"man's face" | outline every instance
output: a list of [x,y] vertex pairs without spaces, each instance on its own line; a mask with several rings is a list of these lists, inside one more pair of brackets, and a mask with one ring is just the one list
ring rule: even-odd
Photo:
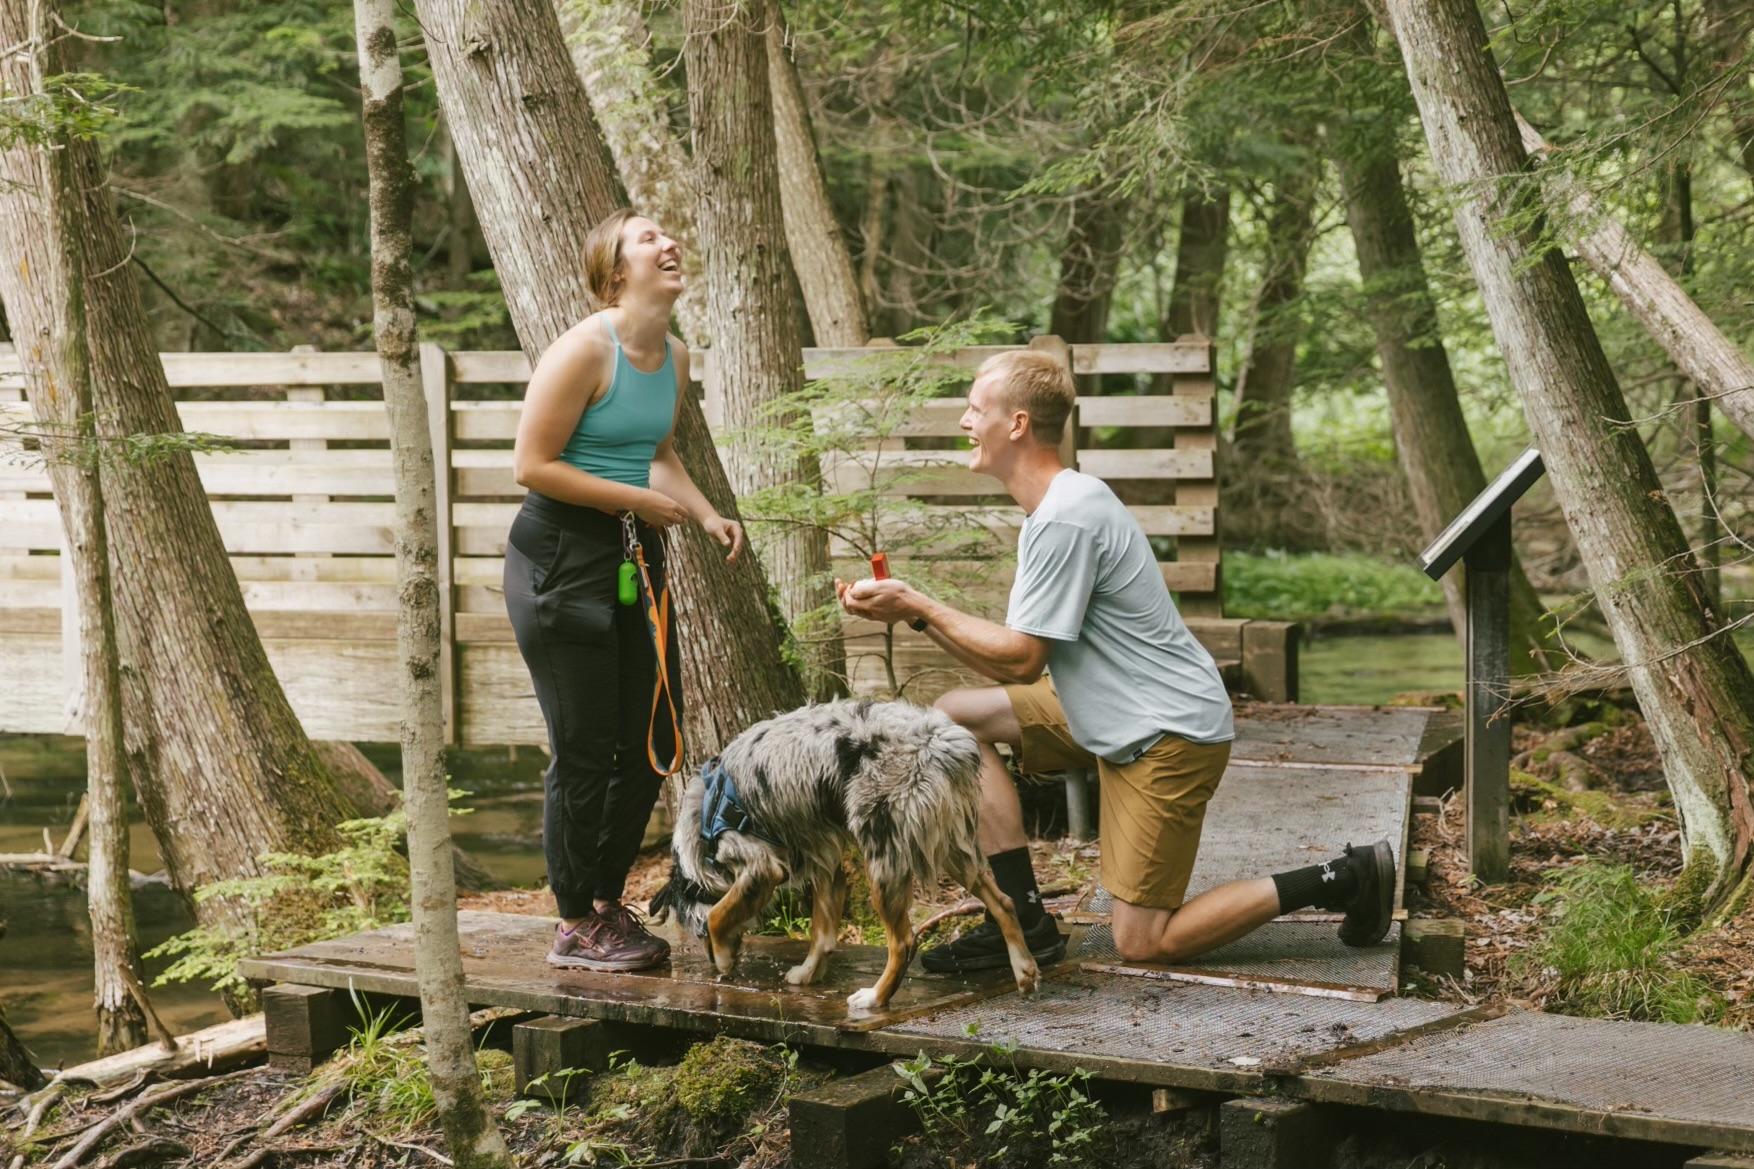
[[996,374],[988,374],[976,379],[969,392],[968,403],[959,425],[971,443],[970,470],[999,477],[1008,465],[1016,444],[1018,425],[1015,412],[1008,410],[998,387]]

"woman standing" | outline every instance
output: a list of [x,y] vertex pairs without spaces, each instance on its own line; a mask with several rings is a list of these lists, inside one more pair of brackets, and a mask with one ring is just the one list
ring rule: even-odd
[[548,963],[609,971],[637,970],[664,963],[670,950],[620,900],[664,776],[680,762],[680,666],[674,628],[669,628],[662,530],[694,518],[736,558],[744,543],[740,525],[720,516],[692,482],[671,444],[681,394],[689,389],[688,350],[667,331],[672,308],[683,289],[679,245],[650,220],[622,209],[591,230],[582,259],[595,312],[559,337],[542,356],[527,387],[514,448],[514,477],[529,492],[508,536],[504,580],[508,612],[546,723],[552,758],[545,776],[544,851],[560,920]]

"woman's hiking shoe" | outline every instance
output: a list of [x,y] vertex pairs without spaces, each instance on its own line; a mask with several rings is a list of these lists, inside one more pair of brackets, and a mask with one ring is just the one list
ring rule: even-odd
[[1396,868],[1393,850],[1387,840],[1380,840],[1373,845],[1361,847],[1347,845],[1345,853],[1356,880],[1356,890],[1345,910],[1345,915],[1338,932],[1341,942],[1354,947],[1366,947],[1378,944],[1386,935],[1391,925],[1396,881]]
[[646,969],[660,965],[669,958],[670,948],[667,942],[651,934],[626,906],[617,905],[606,910],[595,912],[570,931],[557,925],[555,940],[546,958],[550,965],[606,972],[626,972]]
[[[928,972],[955,974],[1010,967],[1009,953],[996,921],[989,915],[979,924],[963,933],[953,941],[924,951],[921,956],[921,964]],[[1038,964],[1052,964],[1064,957],[1067,939],[1060,933],[1054,915],[1043,913],[1034,926],[1024,929],[1025,942]]]

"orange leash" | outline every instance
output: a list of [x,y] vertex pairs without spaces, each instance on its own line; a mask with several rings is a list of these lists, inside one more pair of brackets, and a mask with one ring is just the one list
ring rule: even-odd
[[[667,580],[661,590],[654,591],[642,544],[638,539],[631,513],[623,513],[625,539],[638,567],[647,624],[654,641],[657,669],[646,747],[649,762],[654,772],[666,778],[681,771],[683,763],[683,741],[675,698],[670,685],[668,666],[668,635],[670,615],[670,598]],[[655,736],[660,704],[667,706],[673,734],[673,757],[668,766],[659,762],[656,751]]]

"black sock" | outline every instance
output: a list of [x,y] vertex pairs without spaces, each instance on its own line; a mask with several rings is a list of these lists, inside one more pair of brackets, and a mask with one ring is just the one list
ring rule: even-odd
[[1330,910],[1344,910],[1357,891],[1357,877],[1348,857],[1343,856],[1324,864],[1302,868],[1271,876],[1280,900],[1280,913],[1289,913],[1309,906]]
[[1021,926],[1027,930],[1037,923],[1044,913],[1028,847],[1020,847],[992,855],[987,858],[997,884],[1002,891],[1013,900]]

